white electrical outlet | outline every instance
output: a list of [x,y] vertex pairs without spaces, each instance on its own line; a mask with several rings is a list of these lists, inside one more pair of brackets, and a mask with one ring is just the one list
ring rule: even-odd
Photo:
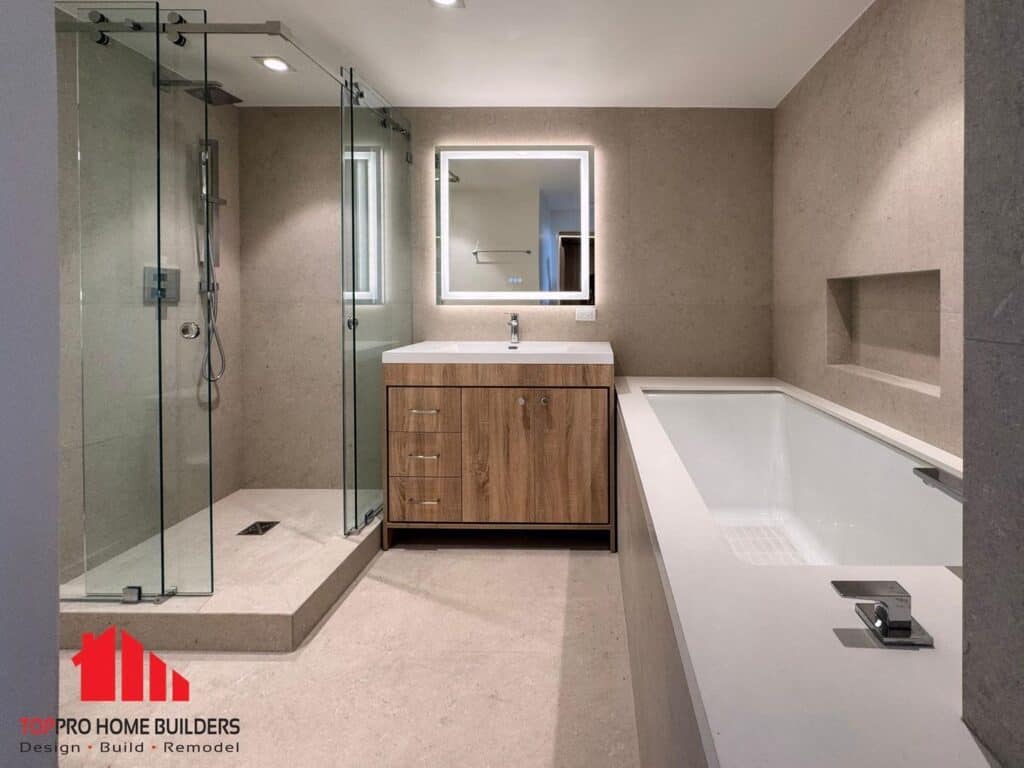
[[575,318],[577,322],[596,322],[596,308],[591,306],[589,307],[578,307],[575,312]]

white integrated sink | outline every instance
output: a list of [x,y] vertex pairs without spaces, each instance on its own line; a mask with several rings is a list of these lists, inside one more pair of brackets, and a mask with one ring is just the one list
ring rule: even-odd
[[505,341],[426,341],[383,352],[382,363],[464,363],[468,364],[491,363],[548,364],[614,364],[614,358],[609,342],[543,341],[526,341],[515,344]]

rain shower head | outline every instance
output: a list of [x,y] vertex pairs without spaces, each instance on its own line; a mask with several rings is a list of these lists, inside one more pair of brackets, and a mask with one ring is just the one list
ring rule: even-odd
[[213,106],[221,106],[241,103],[242,99],[225,90],[220,82],[216,81],[205,82],[201,80],[167,79],[159,79],[156,84],[162,88],[182,88],[191,96]]
[[204,101],[211,106],[222,106],[241,103],[242,99],[228,92],[218,84],[214,83],[204,86],[187,88],[186,93],[196,98]]

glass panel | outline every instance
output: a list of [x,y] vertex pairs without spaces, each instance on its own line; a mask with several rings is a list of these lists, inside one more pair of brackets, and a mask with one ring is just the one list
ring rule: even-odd
[[156,23],[155,3],[120,3],[116,7],[58,4],[58,60],[61,101],[61,251],[63,274],[61,305],[63,364],[62,387],[62,547],[66,594],[81,593],[119,595],[126,585],[141,586],[146,594],[161,592],[157,304],[145,298],[145,271],[158,265],[158,106],[154,84],[157,37],[153,32],[101,31],[105,24]]
[[411,285],[409,135],[398,114],[352,72],[360,93],[359,105],[351,110],[351,143],[347,148],[346,178],[350,186],[353,225],[350,258],[355,290],[349,306],[358,323],[352,335],[354,346],[352,381],[354,385],[352,398],[355,438],[351,448],[355,481],[345,529],[360,528],[382,507],[384,474],[383,445],[385,403],[383,398],[382,355],[386,349],[411,343]]
[[[341,88],[341,146],[343,162],[341,171],[342,219],[341,277],[343,324],[341,329],[342,377],[342,405],[344,512],[343,526],[346,533],[357,530],[359,526],[357,507],[356,414],[357,395],[356,366],[355,261],[356,247],[355,203],[356,165],[353,161],[355,154],[355,113],[360,110],[356,105],[358,101],[349,87]],[[352,82],[351,70],[342,72],[348,83]]]
[[[221,211],[221,267],[214,267],[219,285],[219,323],[228,360],[225,376],[213,387],[213,414],[215,499],[231,496],[225,503],[215,502],[215,544],[237,554],[248,540],[232,538],[253,521],[278,520],[283,524],[268,536],[302,535],[311,547],[343,533],[343,362],[344,302],[342,268],[342,166],[340,80],[281,37],[259,34],[209,35],[208,76],[218,95],[208,110],[211,139],[219,140],[223,205],[210,211]],[[239,559],[217,564],[218,582],[238,582]],[[215,338],[211,348],[215,372],[219,371],[220,350]],[[217,104],[240,99],[239,106]]]
[[[216,214],[215,201],[204,192],[216,181],[217,146],[207,143],[208,100],[215,95],[207,86],[206,36],[192,33],[185,35],[162,34],[158,37],[160,72],[160,266],[179,290],[160,300],[160,323],[164,555],[164,590],[181,594],[207,594],[213,592],[211,433],[210,412],[212,385],[207,374],[207,354],[212,334],[217,331],[215,317],[219,298],[215,278],[216,263],[208,257],[217,233],[206,222]],[[205,12],[162,9],[160,15],[166,22],[179,18],[188,23],[206,23]],[[222,358],[216,353],[212,362],[213,376],[220,372]]]

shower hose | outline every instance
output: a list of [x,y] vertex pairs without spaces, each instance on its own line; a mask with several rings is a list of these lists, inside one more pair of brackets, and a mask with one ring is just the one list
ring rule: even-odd
[[[214,286],[208,295],[208,300],[205,304],[208,331],[210,338],[203,361],[202,372],[207,381],[215,382],[221,379],[225,373],[227,362],[226,356],[217,325],[219,298],[219,289],[215,282]],[[216,372],[213,371],[213,364],[212,357],[215,344],[220,362]]]

